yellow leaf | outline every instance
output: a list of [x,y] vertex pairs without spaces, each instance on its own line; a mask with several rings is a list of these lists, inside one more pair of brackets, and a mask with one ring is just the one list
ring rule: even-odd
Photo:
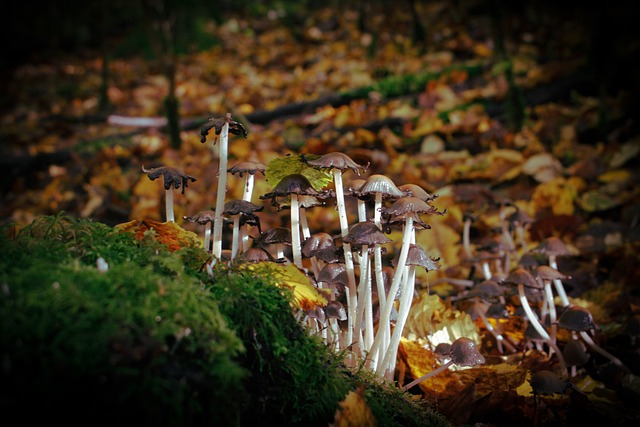
[[340,402],[340,408],[336,411],[334,421],[329,427],[372,427],[377,426],[377,422],[371,410],[367,404],[365,399],[364,386],[360,386],[356,391],[350,391],[342,402]]
[[328,294],[325,290],[316,288],[309,277],[294,264],[290,264],[286,265],[267,262],[260,262],[262,263],[249,264],[245,267],[252,270],[267,267],[276,280],[278,285],[291,288],[293,291],[294,302],[298,308],[305,310],[311,310],[319,306],[324,307],[327,303],[327,298]]

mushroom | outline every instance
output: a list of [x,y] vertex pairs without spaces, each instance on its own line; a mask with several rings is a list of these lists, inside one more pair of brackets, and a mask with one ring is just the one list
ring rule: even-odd
[[[331,152],[312,160],[310,160],[303,156],[303,159],[310,165],[318,168],[331,170],[334,181],[336,200],[341,232],[343,238],[349,233],[349,225],[346,210],[342,174],[349,169],[358,175],[368,167],[360,165],[353,161],[350,157],[343,153],[339,152]],[[357,301],[355,277],[352,252],[348,242],[344,247],[344,258],[349,280],[348,293],[349,291],[348,307],[349,319],[348,340],[351,340],[354,332],[352,323],[356,313],[358,301]]]
[[575,332],[583,339],[590,348],[606,358],[611,362],[624,370],[628,372],[628,368],[616,357],[607,351],[594,341],[588,331],[596,329],[591,313],[585,308],[576,305],[572,305],[565,310],[558,319],[558,326],[567,330]]
[[[558,270],[557,261],[557,257],[570,254],[568,248],[560,238],[553,236],[549,236],[542,241],[532,252],[542,253],[548,256],[548,262],[550,267]],[[562,280],[558,279],[554,279],[553,282],[558,294],[561,299],[562,305],[564,307],[568,307],[570,303],[563,285]]]
[[547,370],[541,370],[531,374],[529,381],[532,388],[534,395],[543,395],[562,394],[571,386],[570,382],[551,371]]
[[162,175],[164,179],[165,197],[166,219],[167,222],[175,222],[174,209],[174,189],[182,188],[182,194],[184,194],[185,189],[188,185],[189,181],[195,182],[197,178],[188,175],[180,169],[175,167],[165,166],[147,169],[142,165],[142,172],[147,174],[148,178],[152,181]]
[[410,244],[406,260],[407,269],[403,275],[404,280],[398,313],[398,317],[389,343],[379,365],[379,373],[386,365],[388,368],[388,372],[394,372],[398,347],[400,342],[401,334],[409,314],[415,291],[415,270],[417,266],[423,267],[428,272],[440,269],[436,261],[428,256],[426,252],[419,246],[414,244]]
[[570,373],[570,377],[575,377],[577,373],[577,367],[581,366],[587,363],[590,357],[587,351],[586,347],[582,341],[576,339],[572,339],[566,342],[562,350],[566,363],[571,369]]
[[242,124],[231,120],[231,113],[226,113],[225,117],[216,119],[212,118],[201,128],[201,143],[206,142],[206,136],[211,128],[215,128],[216,135],[220,135],[220,142],[218,155],[219,159],[218,185],[215,209],[216,215],[214,222],[213,237],[213,246],[212,253],[215,257],[220,258],[222,251],[222,231],[223,221],[222,217],[225,203],[227,174],[228,152],[228,134],[242,135],[246,138],[248,134]]
[[[231,251],[231,259],[234,259],[238,255],[241,245],[240,221],[242,216],[252,220],[256,224],[260,233],[260,223],[259,219],[254,213],[264,210],[264,206],[255,205],[249,201],[236,199],[233,199],[224,204],[224,214],[233,216],[232,246]],[[247,227],[241,227],[244,229]]]
[[311,259],[314,275],[317,281],[319,272],[323,265],[320,265],[318,261],[325,262],[338,262],[339,258],[338,251],[333,238],[329,233],[323,232],[319,232],[311,235],[302,242],[302,255]]
[[275,245],[276,249],[276,259],[284,259],[284,245],[291,245],[291,229],[284,227],[274,227],[262,233],[256,238],[254,240],[254,246],[263,247],[265,248],[270,245]]
[[354,326],[354,341],[356,352],[362,348],[360,340],[360,328],[363,316],[366,316],[365,326],[366,330],[364,349],[368,351],[373,340],[373,324],[372,303],[371,286],[372,280],[369,270],[370,260],[369,251],[383,244],[391,242],[391,239],[385,236],[381,229],[372,222],[368,221],[366,222],[359,222],[351,226],[348,233],[343,239],[343,243],[349,244],[357,250],[361,250],[360,263],[360,272],[358,292],[358,306]]
[[[479,351],[474,341],[465,337],[460,337],[453,342],[447,353],[440,353],[440,357],[448,358],[450,360],[433,371],[428,373],[417,379],[402,387],[403,392],[410,389],[414,386],[435,375],[447,369],[454,364],[460,366],[468,366],[470,367],[485,363],[485,358]],[[446,346],[444,350],[446,351]]]
[[[559,279],[565,279],[569,278],[555,269],[547,265],[539,265],[534,268],[533,275],[539,282],[543,286],[546,299],[546,306],[548,310],[551,327],[551,332],[550,337],[555,343],[557,326],[556,324],[557,316],[553,294],[551,287],[551,281]],[[545,311],[541,312],[544,316]]]
[[204,247],[207,252],[211,251],[210,250],[211,244],[212,224],[215,218],[215,212],[212,210],[204,210],[199,212],[195,215],[191,217],[187,216],[183,216],[183,219],[190,222],[195,222],[199,224],[204,226]]
[[300,219],[299,201],[298,197],[302,195],[321,196],[326,193],[314,189],[310,182],[304,175],[295,173],[284,177],[280,181],[270,193],[260,196],[261,200],[271,199],[274,206],[279,206],[276,199],[279,197],[284,197],[289,196],[290,200],[290,212],[291,240],[293,261],[296,266],[302,269],[303,267],[301,251],[301,242]]
[[[254,161],[245,161],[239,162],[226,171],[234,175],[238,175],[242,178],[246,173],[245,183],[242,200],[251,202],[252,198],[255,179],[255,174],[259,172],[264,175],[266,168],[264,164]],[[240,237],[241,243],[242,251],[246,251],[248,248],[249,237],[246,229],[241,229]]]
[[561,352],[554,341],[552,341],[549,334],[539,321],[537,316],[532,309],[525,293],[525,287],[536,289],[542,289],[542,287],[530,272],[522,268],[515,268],[508,276],[505,280],[505,284],[517,285],[518,297],[521,305],[526,314],[527,318],[531,324],[552,350],[556,352],[563,372],[566,372],[566,366]]

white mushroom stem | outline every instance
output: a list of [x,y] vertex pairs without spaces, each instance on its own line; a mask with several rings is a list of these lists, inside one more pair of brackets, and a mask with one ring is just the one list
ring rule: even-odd
[[[350,243],[343,243],[343,249],[348,281],[348,285],[346,289],[347,299],[348,326],[346,339],[348,343],[353,343],[354,323],[358,304],[353,257]],[[334,183],[336,196],[336,201],[341,231],[341,235],[344,239],[348,234],[348,220],[346,212],[342,175],[342,171],[338,169],[333,169],[332,174],[334,179]],[[359,351],[359,347],[358,343],[354,343],[354,350],[358,355]]]
[[[380,316],[378,330],[371,348],[370,353],[374,354],[378,351],[382,354],[386,353],[386,348],[381,347],[385,334],[390,335],[390,320],[391,310],[393,306],[394,297],[398,292],[406,265],[407,258],[411,241],[413,225],[413,219],[410,214],[406,214],[406,219],[401,249],[393,279],[384,309]],[[376,369],[379,373],[382,365],[379,360]]]
[[398,314],[398,318],[394,327],[394,330],[380,367],[379,372],[386,372],[391,376],[395,369],[397,352],[402,333],[413,301],[415,281],[415,265],[410,265],[405,268],[404,281]]
[[[306,212],[306,208],[300,206],[299,210],[300,212],[300,222],[302,234],[302,240],[305,240],[311,237],[310,229],[307,218]],[[319,274],[321,267],[316,256],[310,257],[313,273],[315,278],[317,278]]]
[[[378,293],[379,307],[380,312],[384,311],[387,302],[387,298],[384,285],[384,279],[382,269],[382,248],[377,244],[374,249],[374,271],[376,279]],[[375,195],[374,218],[375,225],[381,228],[382,193],[378,191]],[[388,328],[384,330],[385,334],[383,338],[383,349],[388,346],[390,338],[390,331]],[[380,352],[378,350],[375,354],[371,354],[372,364],[377,364]]]
[[[247,173],[245,183],[244,191],[243,196],[243,200],[246,201],[251,202],[254,185],[255,179],[254,174]],[[243,251],[247,251],[249,248],[249,236],[247,226],[241,228],[240,232],[240,236],[241,246]]]
[[[570,304],[570,302],[565,291],[562,281],[559,279],[554,279],[553,282],[561,301],[563,307],[568,307]],[[555,254],[549,254],[548,258],[549,262],[549,266],[558,271],[556,256]]]
[[616,357],[597,344],[591,337],[587,331],[578,331],[583,340],[595,351],[611,361],[613,363],[622,368],[626,371],[629,369]]
[[414,386],[426,380],[431,377],[436,375],[440,373],[448,368],[453,364],[453,360],[451,360],[432,371],[402,387],[402,391],[406,391]]
[[473,258],[472,253],[470,242],[470,237],[471,219],[467,217],[464,221],[462,239],[463,243],[463,247],[465,254],[465,256],[469,259]]
[[221,258],[222,250],[223,213],[225,204],[227,175],[228,149],[228,139],[229,125],[228,119],[222,127],[219,140],[219,164],[218,183],[213,235],[213,242],[212,255],[217,258]]
[[166,220],[168,222],[175,222],[174,209],[174,187],[170,185],[170,188],[165,191],[165,200]]
[[524,286],[521,282],[518,286],[518,291],[519,299],[529,321],[538,333],[549,346],[549,347],[555,351],[558,357],[562,372],[566,372],[566,364],[562,353],[557,346],[556,343],[551,340],[551,337],[539,321],[537,316],[531,308],[524,292]]
[[547,309],[548,307],[550,325],[551,325],[550,339],[556,344],[557,325],[556,324],[557,316],[553,294],[550,281],[548,280],[543,280]]
[[241,242],[240,239],[240,217],[241,213],[236,214],[234,217],[232,237],[231,259],[235,259],[238,254]]
[[204,226],[204,247],[205,251],[209,252],[211,241],[212,229],[212,225],[210,222],[206,222]]
[[[368,268],[369,262],[368,249],[368,245],[363,245],[362,250],[362,255],[360,258],[360,272],[358,294],[358,299],[359,303],[354,325],[355,336],[355,340],[360,343],[360,347],[364,350],[364,344],[362,341],[362,322],[365,315],[371,315],[371,307],[366,307],[367,293],[371,294],[371,291]],[[368,298],[369,303],[370,305],[372,299]]]
[[292,254],[294,263],[298,268],[302,269],[303,267],[301,249],[301,244],[299,212],[299,204],[298,195],[294,193],[290,194],[291,206],[290,212],[291,226]]

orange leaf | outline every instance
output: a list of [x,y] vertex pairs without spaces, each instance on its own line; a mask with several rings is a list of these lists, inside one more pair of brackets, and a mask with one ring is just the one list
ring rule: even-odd
[[342,402],[340,402],[340,409],[337,410],[335,415],[334,422],[328,427],[344,427],[377,426],[377,422],[365,400],[364,386],[360,386],[356,391],[350,391]]
[[168,249],[173,252],[184,247],[192,247],[200,245],[199,238],[195,233],[185,230],[174,222],[161,222],[150,219],[145,219],[141,221],[135,220],[119,224],[115,226],[117,230],[134,233],[136,239],[140,241],[148,237],[148,236],[167,246]]

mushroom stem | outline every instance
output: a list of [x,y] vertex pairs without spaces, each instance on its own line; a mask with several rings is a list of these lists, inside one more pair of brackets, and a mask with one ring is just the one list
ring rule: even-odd
[[470,242],[470,234],[471,222],[472,222],[470,217],[466,217],[463,224],[463,233],[462,235],[463,247],[465,254],[465,256],[469,259],[473,258]]
[[[411,241],[413,225],[413,219],[411,215],[407,215],[403,235],[402,245],[392,283],[388,295],[384,310],[380,315],[379,326],[373,343],[369,353],[373,354],[380,350],[380,354],[386,353],[386,348],[380,348],[384,335],[390,336],[390,320],[391,310],[393,306],[394,297],[398,291],[405,267]],[[377,365],[376,369],[379,373],[383,365],[380,360]]]
[[204,232],[204,248],[206,252],[210,251],[211,240],[212,230],[212,225],[211,223],[207,223],[203,226],[205,227]]
[[544,340],[556,353],[561,367],[561,371],[566,373],[566,364],[562,353],[557,346],[556,343],[551,340],[551,337],[539,321],[536,315],[531,308],[524,292],[524,285],[520,282],[518,285],[518,293],[521,304],[529,320],[538,333]]
[[[343,243],[343,249],[348,281],[347,289],[346,287],[348,308],[347,306],[348,316],[347,343],[353,343],[354,323],[358,303],[355,279],[353,256],[350,243]],[[342,171],[334,168],[332,171],[336,196],[336,201],[341,231],[341,235],[344,239],[348,234],[348,220],[346,212],[342,175]],[[354,349],[358,354],[359,350],[358,343],[355,343]]]
[[402,391],[406,391],[418,384],[428,379],[429,378],[438,374],[450,367],[454,363],[453,360],[449,360],[448,362],[442,365],[433,371],[430,372],[402,387]]
[[290,194],[291,204],[291,213],[290,211],[291,227],[292,252],[294,264],[299,268],[302,269],[303,267],[301,251],[300,221],[300,217],[298,195],[294,193]]
[[[242,200],[246,201],[251,202],[255,180],[255,176],[251,173],[247,173],[246,178],[243,196]],[[243,251],[249,250],[249,236],[248,231],[246,226],[240,229],[240,235],[241,247]]]
[[629,369],[616,357],[597,344],[591,337],[587,331],[578,331],[583,340],[595,351],[611,361],[613,363],[622,368],[626,371]]
[[[563,307],[568,307],[570,304],[570,302],[565,291],[562,281],[559,279],[554,279],[553,282],[561,301]],[[549,262],[549,266],[557,270],[558,270],[556,255],[554,254],[549,254],[548,258]]]
[[165,200],[166,220],[168,222],[175,222],[174,209],[174,187],[172,186],[165,191]]
[[382,361],[381,367],[388,367],[388,372],[391,376],[395,369],[397,352],[402,332],[412,304],[414,294],[415,278],[415,265],[410,265],[405,268],[404,281],[397,320],[388,346]]
[[[366,307],[367,293],[370,294],[371,292],[368,268],[369,262],[368,249],[368,245],[362,245],[362,255],[360,258],[360,275],[359,280],[360,282],[358,290],[358,298],[359,304],[355,320],[354,329],[355,335],[354,340],[360,343],[360,347],[363,348],[364,344],[362,341],[362,322],[365,315],[371,315],[371,308]],[[369,303],[372,301],[369,297]]]
[[223,212],[225,203],[226,191],[228,152],[228,145],[229,123],[231,115],[227,112],[225,124],[222,127],[219,140],[219,164],[218,183],[213,236],[213,245],[212,252],[213,256],[220,258],[222,253]]
[[234,216],[232,239],[231,259],[235,259],[239,251],[240,243],[241,243],[240,238],[240,213]]

